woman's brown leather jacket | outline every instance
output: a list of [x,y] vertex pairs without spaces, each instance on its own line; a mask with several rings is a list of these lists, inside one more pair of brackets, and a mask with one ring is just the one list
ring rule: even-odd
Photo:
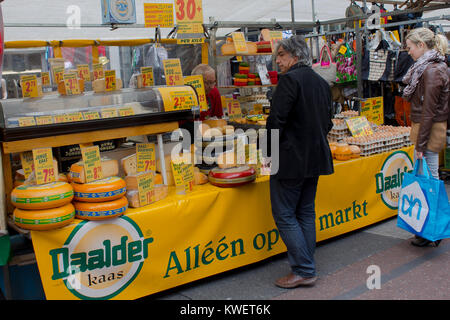
[[439,63],[435,62],[427,66],[411,99],[411,117],[412,127],[410,140],[415,144],[416,151],[421,152],[428,150],[436,152],[440,152],[445,147],[447,124],[450,109],[449,104],[449,71],[446,62]]

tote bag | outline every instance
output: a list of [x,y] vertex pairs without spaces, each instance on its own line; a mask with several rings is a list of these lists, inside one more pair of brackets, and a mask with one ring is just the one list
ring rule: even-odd
[[[450,238],[450,208],[447,195],[443,181],[432,177],[425,160],[417,160],[412,173],[404,173],[402,188],[399,196],[397,226],[414,234],[431,241],[434,241],[446,238]],[[419,167],[422,167],[422,174],[419,174]]]
[[[329,45],[324,45],[321,50],[320,55],[319,61],[317,63],[313,64],[312,69],[324,79],[327,81],[331,87],[334,83],[336,79],[336,64],[337,63],[333,62],[331,52],[328,46]],[[323,61],[323,56],[325,50],[329,58],[327,62]]]

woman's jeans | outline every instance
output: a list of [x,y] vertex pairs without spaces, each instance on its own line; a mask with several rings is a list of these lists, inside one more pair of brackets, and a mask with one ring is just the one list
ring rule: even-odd
[[[425,159],[428,166],[431,172],[431,174],[434,178],[439,179],[439,153],[434,152],[429,150],[426,150],[423,154],[423,158]],[[416,150],[414,150],[414,163],[416,162],[417,158],[416,154]],[[423,174],[420,166],[419,173],[419,174]]]
[[318,177],[301,179],[283,180],[279,180],[272,176],[270,178],[270,191],[272,210],[273,216],[281,237],[287,248],[287,253],[292,272],[302,277],[312,277],[316,275],[314,255],[316,244],[315,209],[315,199],[318,181]]

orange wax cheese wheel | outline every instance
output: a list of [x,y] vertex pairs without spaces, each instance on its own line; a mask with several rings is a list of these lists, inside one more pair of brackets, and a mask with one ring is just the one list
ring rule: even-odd
[[19,227],[23,229],[32,230],[48,230],[57,228],[65,226],[71,223],[75,217],[75,210],[74,206],[70,203],[59,207],[49,209],[35,210],[25,210],[16,208],[13,213],[13,219],[15,224]]
[[116,176],[94,181],[89,183],[82,184],[71,182],[74,192],[74,198],[76,201],[89,202],[102,202],[109,201],[120,198],[125,194],[126,190],[126,184],[124,180],[119,177]]
[[[126,176],[125,179],[127,189],[138,189],[138,177],[144,174],[147,174],[153,171],[149,171],[147,172],[141,172],[131,175]],[[154,185],[158,185],[163,183],[162,175],[160,174],[154,174],[153,181],[154,179]]]
[[122,215],[127,210],[128,206],[128,202],[127,197],[123,196],[119,198],[111,201],[94,203],[92,202],[79,202],[75,201],[73,202],[75,209],[75,217],[79,219],[88,220],[101,220],[113,218]]
[[66,182],[59,181],[41,185],[22,185],[15,188],[11,193],[11,202],[16,208],[27,209],[48,209],[62,206],[70,202],[74,196],[74,192],[72,186]]
[[[86,183],[86,179],[83,160],[73,164],[72,164],[70,168],[70,177],[71,182],[82,183]],[[103,158],[101,161],[102,173],[104,178],[115,176],[119,175],[119,170],[118,161],[110,159]]]

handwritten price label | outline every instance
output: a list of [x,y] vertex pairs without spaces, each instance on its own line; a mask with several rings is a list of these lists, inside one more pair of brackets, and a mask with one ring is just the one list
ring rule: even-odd
[[90,182],[104,178],[103,177],[99,147],[100,146],[94,146],[84,147],[80,146],[82,157],[84,163],[84,167],[86,178],[86,182]]
[[19,127],[34,126],[36,125],[36,122],[34,117],[23,117],[18,119],[19,123]]
[[145,27],[148,28],[153,28],[159,26],[162,28],[173,28],[174,24],[173,7],[173,3],[144,3],[144,7]]
[[44,184],[53,182],[56,180],[53,163],[52,148],[38,148],[32,150],[34,167],[35,168],[36,182],[37,185]]
[[203,17],[202,0],[176,0],[176,14],[178,30],[178,33],[203,33],[203,26],[202,28],[203,21]]
[[182,72],[180,59],[166,59],[168,60],[163,60],[164,72],[166,80],[166,85],[171,86],[175,86],[177,85],[182,86],[184,85],[184,81]]
[[64,66],[56,66],[54,67],[53,68],[53,75],[52,73],[54,84],[57,85],[58,85],[60,81],[63,81],[64,71]]
[[192,76],[188,76],[184,77],[184,84],[193,86],[197,93],[199,102],[200,108],[203,112],[208,110],[208,106],[204,87],[203,76],[201,75],[194,75]]
[[171,161],[171,167],[176,187],[182,187],[184,192],[187,193],[193,190],[194,170],[192,164],[186,163],[181,160],[176,161]]
[[353,137],[355,137],[368,136],[373,134],[373,132],[367,119],[364,115],[360,117],[356,117],[349,119],[346,120],[347,125]]
[[110,118],[118,117],[118,112],[116,108],[105,108],[101,110],[101,116],[103,119]]
[[233,32],[232,35],[232,37],[236,53],[239,54],[248,54],[248,49],[244,35],[242,32]]
[[143,84],[144,87],[153,86],[154,86],[154,82],[153,69],[152,67],[141,67],[142,80]]
[[154,143],[138,143],[136,145],[137,167],[137,172],[156,171],[156,159],[155,152],[156,148]]
[[20,155],[21,162],[24,173],[25,179],[27,179],[33,171],[34,169],[34,164],[33,155],[32,151],[28,151],[26,152],[22,152]]
[[84,65],[77,65],[77,71],[78,77],[84,80],[85,81],[91,81],[90,76],[90,70],[88,65],[86,64],[82,64]]
[[49,72],[41,72],[41,77],[42,85],[43,87],[50,86],[50,76]]
[[116,89],[116,75],[115,70],[108,70],[104,72],[105,76],[105,81],[106,91],[115,91]]
[[81,93],[80,90],[79,84],[77,79],[77,75],[74,71],[73,73],[68,73],[64,74],[63,78],[66,91],[67,95],[76,95]]
[[96,64],[93,64],[93,80],[96,80],[104,78],[104,72],[103,65],[100,63]]
[[100,115],[99,112],[93,111],[86,111],[88,112],[83,112],[84,121],[85,120],[93,120],[100,119]]
[[147,173],[143,174],[137,176],[139,199],[140,205],[143,206],[150,204],[154,202],[154,197],[155,193],[154,188],[154,175],[151,171]]
[[37,79],[36,75],[32,75],[28,76],[21,76],[20,78],[22,90],[22,96],[25,98],[38,97],[37,80]]

